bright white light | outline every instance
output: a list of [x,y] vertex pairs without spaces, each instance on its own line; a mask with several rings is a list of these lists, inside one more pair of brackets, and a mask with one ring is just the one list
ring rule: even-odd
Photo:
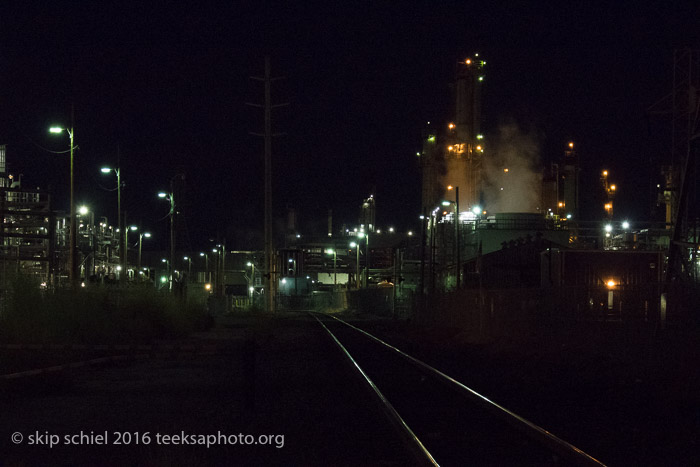
[[412,236],[413,234],[413,232],[412,231],[408,231],[408,236]]
[[122,267],[121,266],[117,266],[116,269],[117,271],[121,271],[122,269]]
[[472,221],[476,219],[477,214],[471,211],[463,211],[465,212],[460,212],[459,216],[459,220],[462,221]]
[[609,233],[612,232],[612,225],[610,224],[606,224],[604,230],[605,228],[605,232]]
[[86,206],[80,206],[79,209],[79,214],[82,215],[86,215],[89,211],[88,207]]
[[628,221],[624,221],[622,224],[623,229],[629,229],[630,225]]
[[159,198],[163,198],[167,197],[167,193],[161,192],[157,194]]
[[567,219],[571,219],[572,217],[572,215],[571,214],[567,214],[566,217]]
[[286,284],[286,278],[283,278],[281,282],[282,284]]
[[475,206],[472,208],[472,212],[476,215],[479,215],[481,212],[481,207],[477,206]]

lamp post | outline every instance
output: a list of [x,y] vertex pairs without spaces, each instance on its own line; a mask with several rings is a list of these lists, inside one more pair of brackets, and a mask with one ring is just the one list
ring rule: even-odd
[[364,235],[366,242],[365,248],[366,252],[365,259],[366,257],[365,285],[366,289],[369,285],[370,264],[370,260],[369,237],[369,232],[365,232]]
[[328,249],[324,252],[326,252],[326,254],[333,254],[333,263],[334,283],[334,287],[337,286],[337,274],[336,269],[337,255],[337,251],[334,249]]
[[169,213],[170,219],[170,260],[168,273],[169,273],[170,288],[172,291],[173,281],[173,273],[172,268],[174,267],[175,259],[175,201],[174,196],[172,192],[172,179],[171,182],[171,192],[169,193],[161,192],[157,194],[159,198],[168,200],[170,204],[170,209]]
[[249,281],[249,287],[254,287],[255,285],[255,264],[252,262],[247,262],[246,266],[251,268],[251,277]]
[[142,245],[143,239],[144,237],[149,238],[151,237],[151,234],[147,232],[144,232],[139,234],[139,240],[138,261],[138,270],[141,271],[141,267],[142,261],[141,262],[142,256]]
[[[124,248],[125,240],[123,240],[123,235],[121,209],[121,191],[120,168],[101,167],[101,172],[106,174],[112,172],[116,174],[117,179],[118,223],[118,229],[120,233],[119,246],[119,251],[120,261],[122,265],[122,270],[125,271],[126,269],[126,254]],[[123,275],[120,275],[120,282],[122,279]]]
[[251,261],[250,261],[246,263],[246,266],[251,268],[251,275],[249,279],[248,284],[249,295],[250,305],[253,305],[254,300],[255,282],[255,264]]
[[128,273],[128,263],[127,259],[128,255],[128,234],[129,230],[134,231],[138,230],[138,228],[135,224],[131,226],[125,226],[124,233],[124,259],[122,269],[125,278]]
[[202,252],[200,252],[200,256],[205,258],[205,282],[210,282],[209,268],[208,261],[209,263],[208,257],[208,253]]
[[[454,204],[455,212],[454,211],[455,234],[455,253],[456,275],[456,288],[459,289],[460,288],[461,262],[460,239],[460,230],[459,207],[459,187],[454,187],[455,191],[455,202],[448,202],[448,204]],[[453,188],[449,185],[448,190],[450,190]]]
[[190,257],[188,256],[184,256],[183,258],[188,264],[188,275],[187,279],[189,282],[190,278],[191,272],[191,267],[192,261]]
[[355,248],[356,252],[356,289],[360,289],[359,266],[359,244],[355,242],[351,242],[350,244],[351,248]]
[[71,286],[75,288],[77,280],[76,273],[76,260],[75,256],[76,242],[76,218],[74,196],[74,131],[73,127],[74,119],[74,113],[71,109],[71,128],[51,127],[49,131],[57,134],[66,131],[70,138],[70,206],[69,259],[69,279]]
[[221,256],[220,252],[218,248],[213,248],[211,252],[217,254],[216,259],[214,270],[214,276],[213,280],[214,284],[213,283],[215,297],[216,296],[218,296],[218,286],[220,277],[219,276],[219,272],[220,256]]
[[[163,258],[161,260],[162,263],[165,263],[166,269],[166,274],[168,274],[170,270],[171,267],[169,259]],[[168,282],[168,278],[162,275],[160,280],[161,284],[163,284],[167,282]],[[156,287],[158,287],[157,284]]]
[[[81,217],[89,215],[88,219],[84,226],[82,218],[78,228],[85,226],[84,234],[87,238],[90,251],[91,260],[90,275],[95,275],[95,265],[96,267],[95,254],[96,248],[95,243],[94,220],[94,212],[90,210],[87,206],[80,206],[78,209],[78,215]],[[88,278],[88,273],[87,260],[86,258],[84,268],[86,281]]]

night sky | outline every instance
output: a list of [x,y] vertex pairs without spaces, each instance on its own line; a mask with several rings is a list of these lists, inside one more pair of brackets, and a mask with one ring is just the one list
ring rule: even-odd
[[490,2],[444,4],[384,2],[307,6],[201,2],[179,7],[167,2],[74,2],[27,6],[28,2],[4,2],[0,8],[0,144],[7,144],[8,171],[23,175],[24,187],[52,187],[58,209],[68,209],[68,157],[50,152],[68,149],[68,135],[57,137],[46,131],[51,124],[69,124],[71,104],[75,106],[76,200],[116,223],[115,178],[100,174],[99,167],[116,163],[118,152],[125,188],[122,201],[129,219],[156,233],[153,247],[167,248],[167,204],[156,197],[177,173],[186,177],[182,204],[189,240],[183,249],[199,250],[218,234],[227,236],[230,248],[251,248],[241,232],[263,228],[263,139],[249,133],[263,131],[262,110],[245,104],[263,102],[263,86],[249,76],[263,76],[265,55],[270,55],[273,76],[285,77],[273,84],[273,103],[290,103],[273,111],[273,131],[283,134],[273,141],[274,200],[277,217],[293,206],[299,214],[302,234],[317,220],[324,226],[328,209],[333,209],[336,225],[354,226],[362,199],[373,193],[377,200],[377,224],[416,229],[420,207],[420,173],[416,156],[424,123],[447,124],[454,109],[450,92],[456,61],[477,52],[487,61],[483,111],[485,136],[495,135],[502,124],[513,124],[538,143],[542,163],[560,157],[569,140],[576,142],[582,164],[583,216],[592,220],[603,215],[595,196],[600,170],[608,169],[619,188],[616,218],[650,219],[650,182],[656,183],[656,170],[651,168],[667,157],[670,135],[663,117],[647,118],[646,109],[671,91],[673,49],[700,46],[700,4],[671,2],[656,5],[623,2],[597,9],[579,6],[537,7],[525,2],[507,2],[508,7],[493,7]]

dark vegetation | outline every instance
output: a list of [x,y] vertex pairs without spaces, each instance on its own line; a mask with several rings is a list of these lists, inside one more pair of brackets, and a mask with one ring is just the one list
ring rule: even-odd
[[30,277],[20,275],[10,278],[0,306],[0,343],[43,344],[53,343],[62,344],[99,344],[146,343],[156,339],[165,339],[182,337],[194,331],[205,329],[211,325],[211,320],[207,313],[203,302],[183,299],[149,288],[134,287],[126,288],[96,287],[77,290],[61,289],[53,291],[40,289],[38,282]]

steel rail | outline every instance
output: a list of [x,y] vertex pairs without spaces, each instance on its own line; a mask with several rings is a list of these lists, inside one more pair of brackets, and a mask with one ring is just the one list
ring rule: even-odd
[[345,356],[350,364],[357,370],[377,398],[384,413],[388,418],[390,422],[402,434],[402,439],[408,446],[421,464],[437,466],[439,465],[424,445],[410,428],[388,400],[382,393],[372,380],[355,360],[346,348],[322,321],[315,314],[311,314],[322,326]]
[[540,442],[558,454],[571,459],[578,465],[587,466],[604,466],[606,465],[575,446],[559,438],[550,432],[494,402],[446,374],[423,362],[361,329],[339,318],[323,313],[326,315],[361,333],[372,340],[395,352],[427,373],[437,377],[452,388],[469,399],[478,403],[498,417],[534,440]]

